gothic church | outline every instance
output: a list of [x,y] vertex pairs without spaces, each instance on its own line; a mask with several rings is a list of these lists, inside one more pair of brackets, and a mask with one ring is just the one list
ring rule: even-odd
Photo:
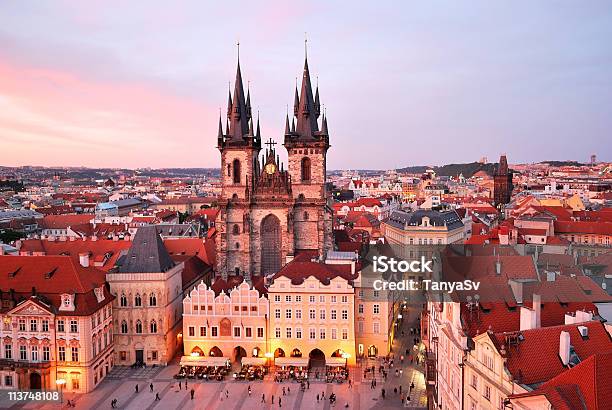
[[229,275],[267,275],[275,273],[298,253],[308,251],[322,257],[332,248],[332,213],[329,195],[326,188],[326,158],[329,142],[326,116],[321,114],[318,85],[313,97],[307,58],[305,60],[301,89],[299,93],[296,85],[293,115],[290,122],[288,114],[285,123],[284,145],[288,155],[288,170],[281,164],[271,139],[265,145],[269,147],[262,150],[262,139],[258,117],[256,128],[253,120],[249,89],[245,97],[239,61],[237,70],[233,96],[229,95],[225,131],[220,117],[217,146],[221,154],[221,193],[219,199],[220,213],[216,225],[218,232],[216,242],[216,272],[225,278]]

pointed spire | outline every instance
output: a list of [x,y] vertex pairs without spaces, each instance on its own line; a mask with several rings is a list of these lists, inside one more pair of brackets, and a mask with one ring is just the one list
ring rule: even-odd
[[322,127],[321,131],[324,135],[328,135],[327,117],[324,113],[322,120]]
[[247,104],[245,100],[240,64],[239,60],[237,64],[236,78],[234,86],[234,93],[231,108],[229,115],[230,121],[230,130],[228,134],[229,139],[233,139],[235,141],[240,141],[249,131],[249,121],[250,115],[247,109]]
[[295,119],[292,119],[292,123],[291,132],[294,133],[295,131]]
[[290,131],[289,118],[287,113],[286,118],[285,131],[285,135],[289,135],[290,133]]
[[317,118],[320,116],[321,112],[320,107],[321,109],[320,101],[318,85],[318,76],[317,79],[317,83],[315,95],[315,99],[314,104]]
[[232,105],[231,86],[231,82],[228,82],[228,100],[227,113],[228,119],[231,115],[232,109]]
[[230,120],[226,120],[226,135],[229,135],[230,130],[229,121]]
[[258,109],[257,116],[257,121],[256,136],[259,141],[261,137],[260,130],[260,122],[259,115],[259,111]]
[[221,110],[220,108],[219,117],[219,121],[218,134],[218,138],[221,139],[223,138],[223,130],[221,116]]
[[297,76],[296,79],[295,95],[294,100],[294,115],[297,116],[299,112],[299,98],[297,86]]
[[251,136],[254,136],[253,121],[251,118],[249,121],[249,134],[247,135]]
[[308,139],[312,139],[316,138],[316,134],[319,130],[317,121],[318,115],[318,111],[315,105],[315,99],[313,95],[307,58],[305,57],[301,89],[298,102],[297,109],[294,108],[295,116],[297,117],[296,132],[300,138]]
[[247,89],[246,106],[247,116],[250,120],[251,116],[251,112],[250,95],[250,80],[247,84]]

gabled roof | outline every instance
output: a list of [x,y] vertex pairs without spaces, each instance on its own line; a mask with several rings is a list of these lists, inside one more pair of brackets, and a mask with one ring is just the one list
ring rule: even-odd
[[120,273],[142,273],[165,272],[175,265],[164,245],[155,225],[139,227],[131,246],[119,269]]
[[[505,354],[501,355],[506,358],[506,367],[515,380],[522,384],[530,385],[545,382],[565,372],[569,367],[563,365],[559,355],[560,333],[566,330],[570,335],[570,343],[578,357],[582,361],[597,353],[612,352],[612,340],[601,321],[592,321],[577,324],[545,327],[527,330],[520,332],[522,336],[516,344],[508,345],[505,333],[496,333],[492,336],[496,339],[498,347],[504,345]],[[588,336],[582,337],[577,326],[583,326],[588,328]]]

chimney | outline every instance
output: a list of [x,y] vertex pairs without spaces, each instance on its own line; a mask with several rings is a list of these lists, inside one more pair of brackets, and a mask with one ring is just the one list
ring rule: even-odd
[[536,328],[536,314],[535,310],[527,308],[528,307],[521,306],[520,311],[520,331],[528,330]]
[[500,275],[501,273],[501,262],[498,258],[495,263],[495,271],[496,275]]
[[559,355],[564,366],[568,365],[570,358],[570,333],[566,331],[562,331],[560,334],[559,349]]
[[588,337],[588,327],[584,326],[578,326],[578,330],[580,333],[581,337],[585,338]]
[[513,293],[515,300],[517,304],[522,304],[523,302],[523,283],[515,280],[509,280],[508,283]]
[[79,261],[81,265],[81,266],[86,268],[89,267],[90,262],[89,259],[89,253],[80,253],[79,256]]
[[535,327],[540,329],[541,325],[541,295],[537,294],[533,294],[533,309],[535,313]]

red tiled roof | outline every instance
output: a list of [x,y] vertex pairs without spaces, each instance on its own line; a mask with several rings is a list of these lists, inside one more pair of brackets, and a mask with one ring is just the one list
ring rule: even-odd
[[32,289],[36,288],[36,294],[43,296],[57,309],[61,306],[61,294],[75,294],[75,311],[58,312],[58,314],[77,315],[89,315],[112,301],[113,297],[104,286],[105,298],[102,302],[98,303],[93,290],[96,288],[105,285],[106,273],[94,267],[84,268],[71,257],[63,256],[0,256],[0,289],[7,293],[12,289],[16,295],[28,298],[32,295]]
[[[515,345],[509,346],[506,342],[506,337],[504,333],[495,333],[492,337],[496,339],[498,346],[505,345],[506,354],[501,356],[506,357],[506,368],[519,383],[530,385],[547,381],[567,370],[560,359],[559,354],[560,335],[563,330],[570,333],[570,343],[580,360],[584,360],[597,353],[612,352],[612,340],[601,321],[592,321],[578,324],[544,327],[522,331],[522,340]],[[577,326],[584,326],[588,328],[588,337],[582,337]]]
[[603,222],[581,221],[555,221],[554,223],[555,233],[560,234],[589,234],[608,235],[612,235],[612,222]]
[[41,223],[41,227],[44,229],[65,229],[69,226],[71,226],[89,223],[95,216],[92,214],[67,214],[63,215],[45,215]]
[[[234,288],[240,285],[244,280],[243,276],[235,275],[229,275],[227,280],[220,277],[216,277],[210,288],[215,292],[215,295],[219,295],[222,291],[227,294]],[[259,291],[260,295],[267,295],[267,289],[265,286],[265,282],[263,276],[252,276],[253,287]]]
[[528,228],[518,228],[518,230],[519,234],[524,235],[545,236],[547,235],[547,231],[546,229]]
[[356,278],[356,274],[351,274],[351,266],[348,264],[342,264],[334,265],[310,261],[309,255],[304,255],[304,257],[296,258],[282,267],[280,271],[275,274],[272,279],[283,277],[289,278],[294,285],[298,285],[304,282],[306,278],[313,276],[325,285],[329,284],[330,280],[339,276],[349,281],[351,281]]
[[517,398],[544,394],[555,410],[574,410],[578,409],[591,410],[607,409],[612,395],[612,384],[609,379],[612,372],[612,352],[601,352],[593,355],[572,368],[551,379],[532,392],[510,396]]

